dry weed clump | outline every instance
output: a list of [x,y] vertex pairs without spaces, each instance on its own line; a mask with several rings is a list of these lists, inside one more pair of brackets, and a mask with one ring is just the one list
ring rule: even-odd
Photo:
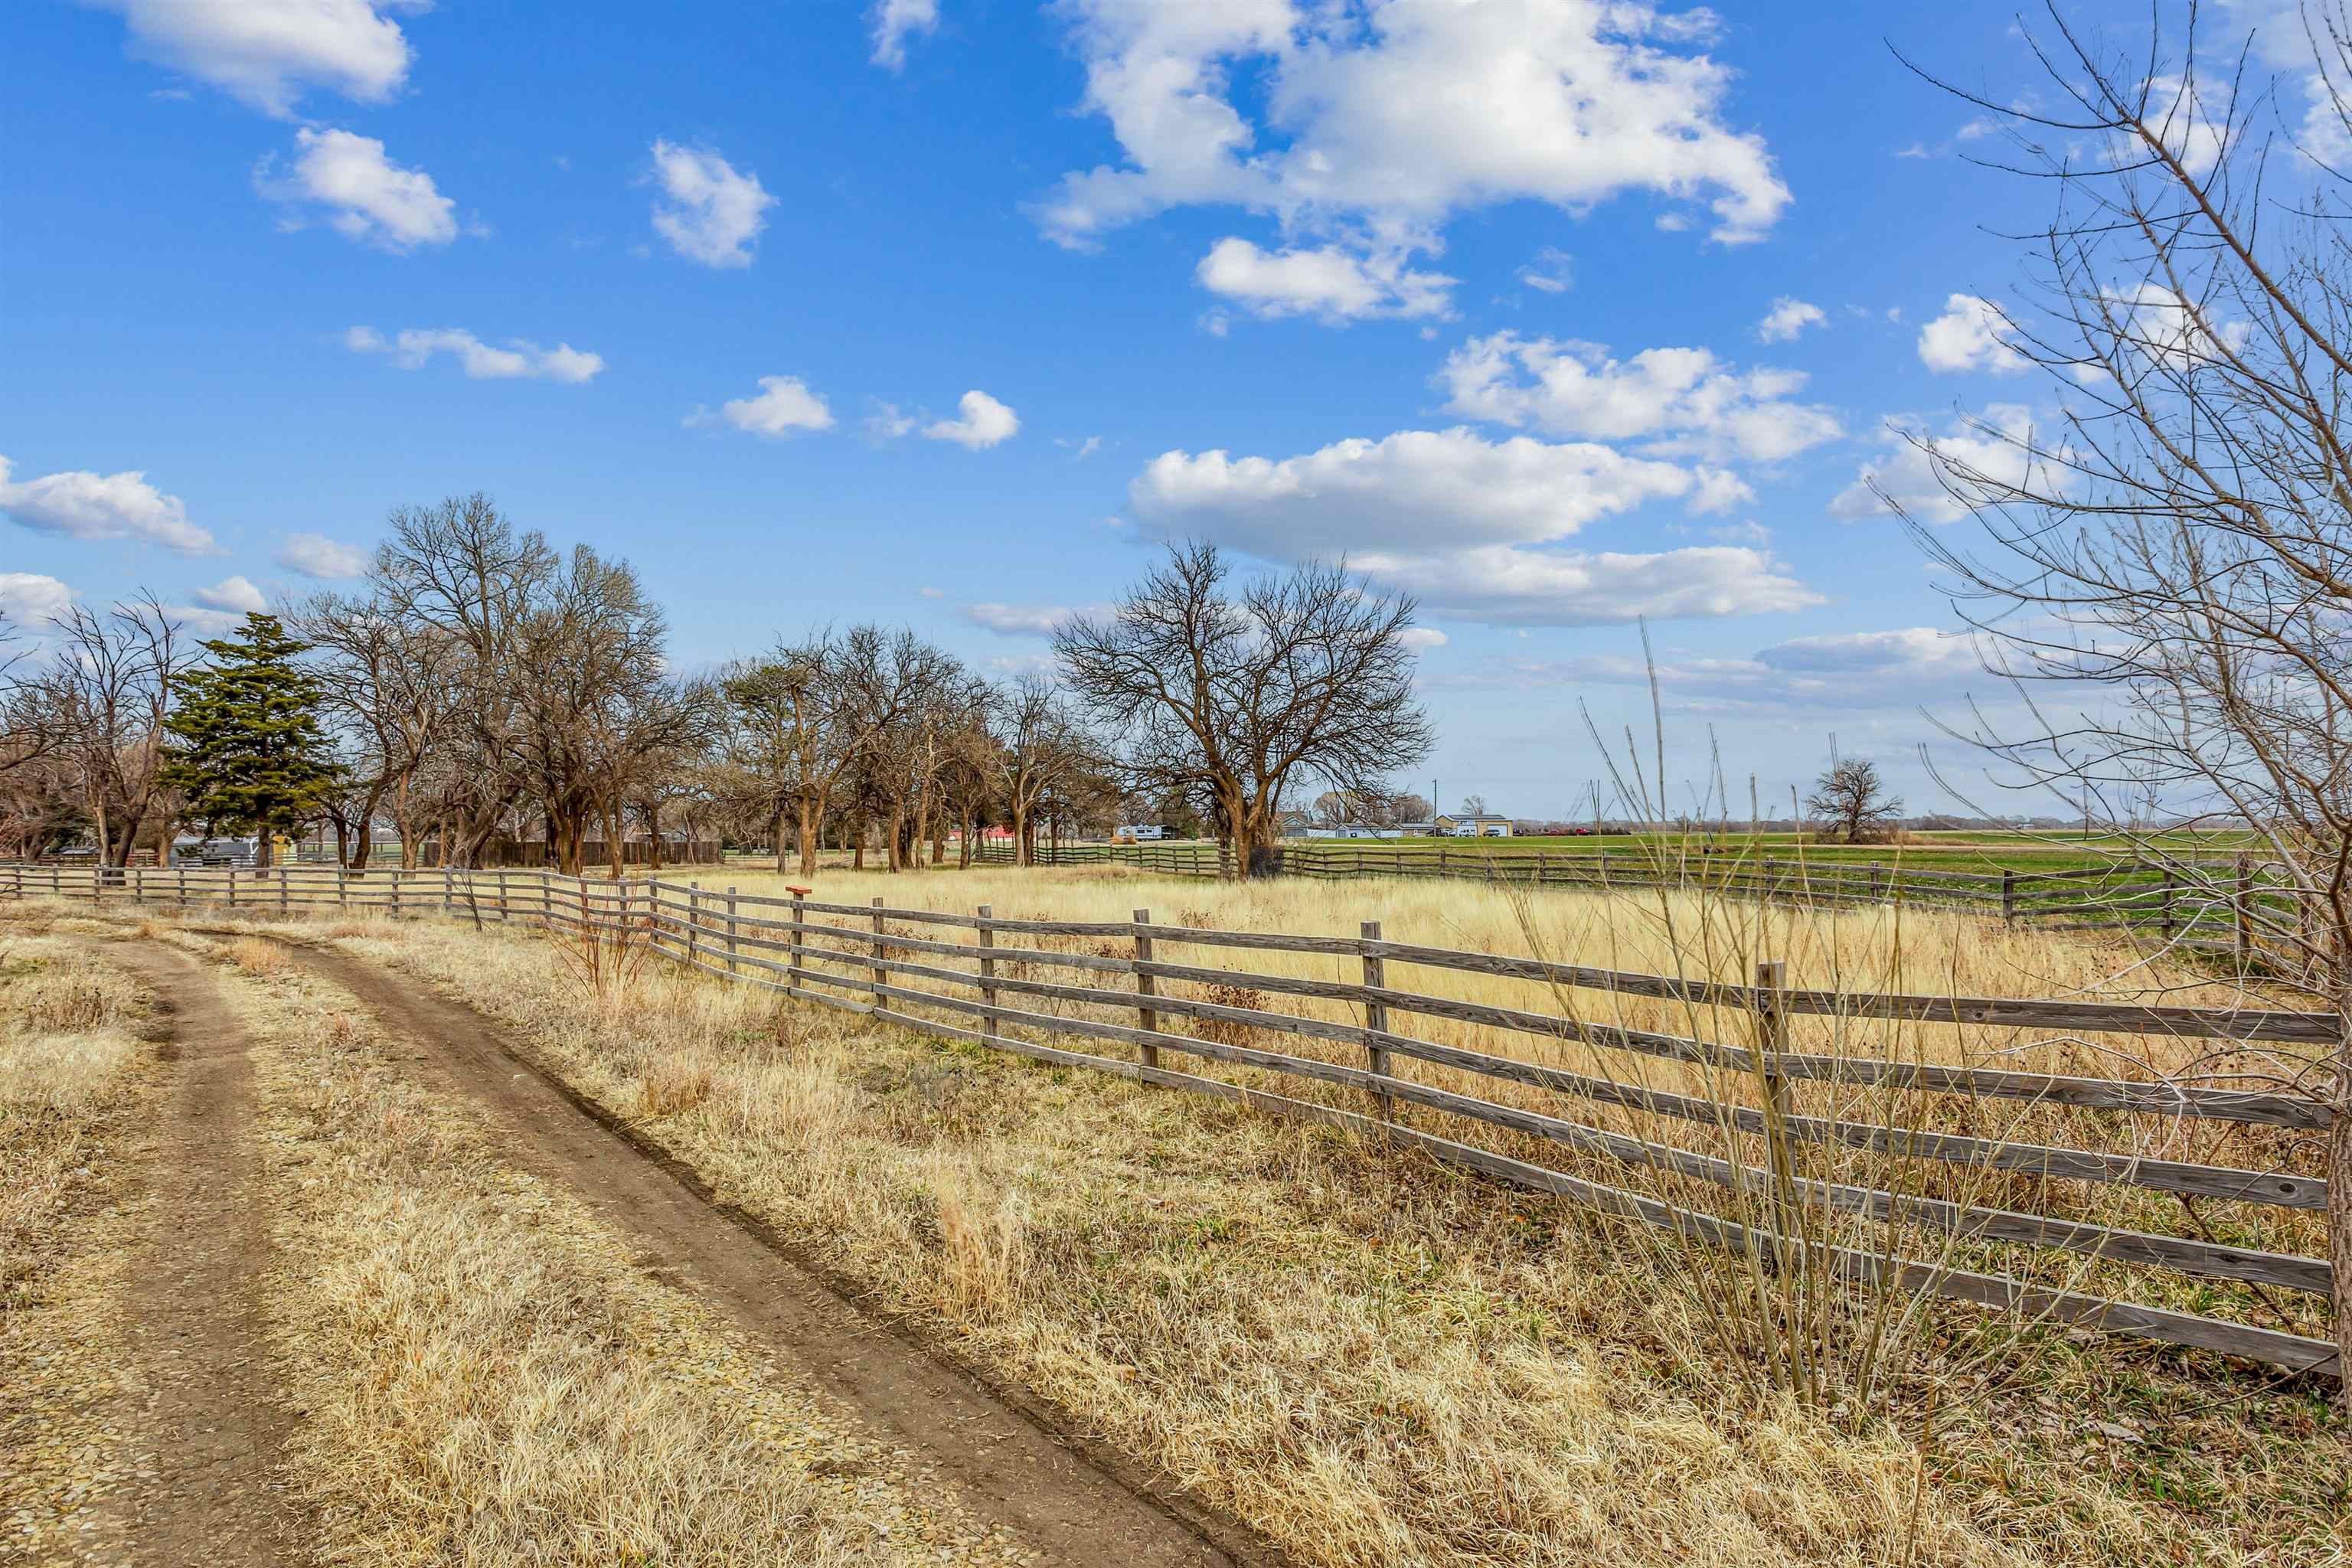
[[26,1035],[77,1035],[121,1027],[140,1009],[139,992],[127,976],[110,967],[90,963],[86,954],[66,959],[59,943],[44,943],[37,953],[15,948],[0,955],[0,974],[6,977],[5,996],[0,996],[0,1013],[9,1029]]
[[[1192,1030],[1195,1037],[1215,1044],[1246,1047],[1255,1045],[1259,1031],[1251,1025],[1236,1020],[1205,1017],[1195,1020]],[[1206,986],[1204,999],[1213,1005],[1243,1010],[1263,1010],[1267,1006],[1264,992],[1243,984],[1215,984]]]
[[649,1062],[638,1086],[636,1114],[647,1120],[658,1120],[691,1110],[704,1103],[712,1091],[715,1075],[711,1064],[706,1059],[681,1054],[660,1057]]
[[265,937],[247,936],[232,942],[226,951],[227,958],[241,973],[257,977],[266,977],[282,973],[290,966],[291,960],[279,943]]
[[927,1168],[923,1183],[932,1200],[942,1262],[936,1309],[953,1320],[997,1323],[1018,1316],[1028,1264],[1025,1199],[1020,1190],[986,1182],[974,1163],[941,1154]]
[[849,1082],[847,1058],[836,1050],[820,1047],[792,1056],[741,1061],[719,1078],[704,1107],[715,1134],[721,1138],[744,1138],[761,1143],[814,1152],[832,1145],[846,1121],[856,1097]]

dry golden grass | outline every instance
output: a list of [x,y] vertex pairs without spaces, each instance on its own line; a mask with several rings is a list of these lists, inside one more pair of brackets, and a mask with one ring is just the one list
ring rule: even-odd
[[0,1273],[11,1298],[30,1284],[28,1252],[35,1235],[57,1211],[83,1163],[92,1130],[121,1095],[140,1047],[131,1031],[142,1009],[140,990],[128,977],[67,937],[17,935],[25,921],[0,919]]
[[[439,983],[523,1031],[562,1073],[657,1136],[726,1191],[967,1353],[1036,1389],[1080,1421],[1269,1531],[1304,1563],[1339,1564],[1627,1563],[2238,1562],[2352,1547],[2341,1420],[2311,1387],[2269,1395],[2256,1383],[2180,1376],[2161,1353],[2051,1336],[2016,1346],[2023,1376],[1992,1383],[1969,1373],[1971,1317],[1936,1312],[1908,1398],[1944,1376],[1937,1426],[1923,1451],[1916,1400],[1883,1418],[1801,1409],[1727,1382],[1701,1310],[1660,1258],[1565,1204],[1516,1194],[1328,1131],[823,1014],[671,968],[651,968],[600,999],[584,994],[546,942],[424,923],[349,946]],[[1475,932],[1424,888],[1427,905],[1379,907],[1396,936],[1493,946],[1498,915]],[[1004,914],[1077,913],[1056,885],[974,889]],[[2085,974],[2097,960],[2053,950],[2034,961],[2048,973]],[[1185,885],[1187,894],[1251,903],[1276,894]],[[1124,912],[1152,900],[1124,887],[1091,894]],[[1987,974],[1957,930],[1944,961]],[[892,889],[962,888],[944,877],[900,879]]]
[[122,1300],[130,1255],[125,1215],[149,1077],[139,1070],[142,999],[136,986],[89,944],[56,934],[51,911],[0,905],[0,1529],[25,1561],[90,1560],[128,1544],[89,1517],[90,1500],[125,1483],[140,1459],[112,1403],[119,1384],[136,1377],[124,1339]]
[[283,1265],[269,1301],[295,1400],[306,1410],[289,1455],[299,1486],[320,1511],[323,1562],[372,1564],[846,1564],[926,1561],[919,1503],[883,1482],[825,1479],[823,1463],[856,1456],[856,1440],[830,1428],[805,1394],[780,1388],[689,1295],[641,1277],[624,1245],[580,1204],[500,1163],[494,1131],[476,1115],[418,1088],[376,1043],[364,1016],[316,980],[291,975],[237,984],[235,1002],[256,1029],[256,1058],[268,1108],[264,1143],[282,1206],[275,1223]]

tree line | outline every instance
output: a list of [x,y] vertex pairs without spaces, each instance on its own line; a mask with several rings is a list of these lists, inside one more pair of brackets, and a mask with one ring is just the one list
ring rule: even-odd
[[265,862],[273,836],[331,830],[341,863],[364,869],[385,829],[410,867],[429,848],[442,865],[474,866],[535,857],[571,875],[601,843],[617,876],[633,830],[658,860],[666,837],[773,847],[778,870],[811,874],[827,843],[898,871],[970,860],[983,831],[1003,829],[1025,865],[1041,836],[1145,821],[1223,840],[1234,875],[1264,865],[1288,798],[1316,789],[1387,799],[1387,775],[1427,754],[1431,728],[1412,694],[1411,600],[1380,595],[1339,567],[1313,563],[1234,584],[1229,563],[1210,545],[1176,546],[1111,612],[1069,623],[1055,637],[1055,671],[992,680],[910,627],[822,627],[698,674],[673,668],[667,619],[630,565],[582,544],[564,554],[478,494],[394,511],[365,574],[350,592],[316,594],[217,639],[199,639],[152,594],[15,631],[0,659],[0,853],[28,857],[82,844],[116,868],[185,832],[255,834]]

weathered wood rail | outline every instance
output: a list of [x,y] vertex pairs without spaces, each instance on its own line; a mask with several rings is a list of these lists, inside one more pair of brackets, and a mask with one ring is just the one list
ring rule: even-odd
[[[2325,1209],[2328,1183],[2313,1172],[2153,1158],[2139,1152],[1933,1130],[1906,1118],[1840,1115],[1855,1089],[2011,1101],[2111,1129],[2133,1118],[2320,1133],[2334,1119],[2319,1098],[2279,1089],[2064,1075],[1787,1047],[1785,1025],[1748,1031],[1756,1045],[1718,1044],[1698,1032],[1710,1012],[1774,1020],[1798,1016],[2324,1047],[2336,1037],[2333,1016],[2258,1007],[2208,1009],[2095,1002],[1832,992],[1647,974],[1382,940],[1376,923],[1352,937],[1231,931],[1154,922],[1019,919],[723,892],[668,881],[589,881],[539,872],[0,866],[0,894],[211,906],[265,914],[339,910],[436,914],[645,941],[673,961],[731,981],[1059,1065],[1089,1068],[1364,1132],[1459,1165],[1717,1247],[1809,1247],[1838,1274],[2310,1372],[2336,1373],[2333,1344],[2305,1334],[1998,1271],[2009,1247],[2326,1297],[2333,1277],[2326,1259],[2259,1246],[2263,1211]],[[1867,1151],[1916,1172],[1941,1167],[2244,1205],[2221,1235],[2179,1236],[1920,1193],[1917,1181],[1866,1185],[1807,1168],[1803,1149]],[[1541,1147],[1571,1151],[1601,1169],[1671,1176],[1670,1193],[1779,1194],[1801,1213],[1885,1223],[1893,1237],[1947,1237],[1960,1250],[1924,1261],[1894,1257],[1889,1247],[1832,1245],[1822,1225],[1780,1235],[1776,1203],[1748,1204],[1738,1219],[1539,1163]],[[1488,975],[1534,985],[1555,1011],[1469,1001],[1399,982],[1413,971]],[[1596,1020],[1571,993],[1672,1003],[1692,1022],[1687,1035]],[[1370,1113],[1165,1065],[1175,1058],[1364,1095]],[[1336,979],[1179,960],[1189,954],[1253,952],[1330,960],[1361,977]],[[1579,1104],[1713,1130],[1706,1151],[1576,1118]],[[1698,1069],[1708,1093],[1659,1089],[1601,1065],[1621,1055]],[[1496,1150],[1415,1125],[1401,1106],[1508,1132],[1523,1142]],[[1580,1071],[1511,1052],[1512,1041],[1578,1045],[1601,1070]],[[1422,1037],[1417,1018],[1469,1026],[1485,1049]],[[1482,1081],[1551,1097],[1518,1105],[1463,1090]],[[1045,1043],[1055,1037],[1135,1047],[1134,1060]],[[1273,1038],[1320,1043],[1346,1060],[1267,1047]],[[1266,1004],[1266,996],[1325,1004],[1337,1016]],[[1825,1090],[1821,1111],[1797,1107],[1795,1085]],[[1076,952],[1038,939],[1091,943]]]

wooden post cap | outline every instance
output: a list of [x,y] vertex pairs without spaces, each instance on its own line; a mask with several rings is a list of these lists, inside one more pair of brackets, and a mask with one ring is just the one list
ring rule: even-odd
[[789,893],[801,897],[805,897],[813,892],[813,889],[809,887],[795,886],[787,884],[786,889]]

